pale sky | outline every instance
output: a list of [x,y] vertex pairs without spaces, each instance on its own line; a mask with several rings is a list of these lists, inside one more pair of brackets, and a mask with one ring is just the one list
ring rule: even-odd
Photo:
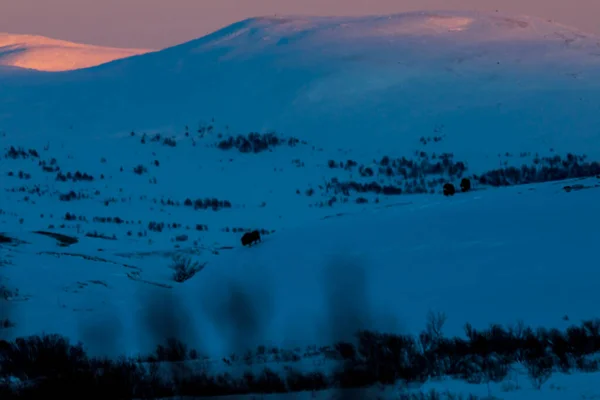
[[591,32],[600,34],[600,0],[0,0],[0,32],[37,34],[70,41],[109,46],[159,49],[197,38],[236,21],[252,16],[282,14],[347,15],[375,14],[432,9],[462,9],[486,11],[497,10],[513,14],[523,14],[547,18]]

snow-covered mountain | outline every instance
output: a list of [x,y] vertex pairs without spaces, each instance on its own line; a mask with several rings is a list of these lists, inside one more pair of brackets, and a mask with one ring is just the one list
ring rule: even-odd
[[[92,354],[133,354],[149,351],[157,342],[174,335],[200,350],[223,368],[221,357],[259,345],[289,348],[331,344],[361,328],[416,334],[425,324],[428,310],[446,313],[445,333],[459,336],[466,321],[477,328],[517,322],[561,329],[597,315],[595,252],[600,215],[596,207],[600,184],[600,38],[551,22],[529,17],[446,11],[357,18],[309,17],[255,18],[239,22],[205,37],[164,50],[115,61],[92,68],[55,74],[0,69],[0,130],[2,189],[0,204],[2,314],[16,325],[0,331],[5,338],[54,331],[85,342]],[[172,260],[183,256],[204,268],[185,282],[174,282]],[[463,177],[471,180],[474,190],[442,197],[442,185],[452,182],[458,189]],[[240,246],[241,234],[254,228],[262,232],[263,242],[251,247]],[[530,391],[503,392],[505,399],[534,398]]]
[[480,160],[482,156],[537,147],[593,151],[586,146],[589,135],[597,135],[600,51],[599,38],[541,19],[469,12],[427,12],[375,17],[331,18],[303,17],[255,18],[239,22],[205,37],[164,50],[58,76],[29,76],[4,83],[0,104],[7,102],[0,123],[7,130],[20,134],[69,131],[78,136],[121,131],[161,129],[174,132],[186,125],[195,130],[199,122],[213,118],[237,130],[275,129],[293,136],[302,136],[320,146],[333,146],[343,139],[347,146],[375,152],[383,140],[391,151],[405,149],[413,139],[431,132],[436,125],[444,125],[445,133],[454,138],[445,144],[450,151],[461,151],[472,163]]
[[135,49],[117,48],[89,45],[48,38],[43,36],[18,34],[0,33],[0,66],[8,66],[52,72],[72,70],[95,66],[115,60],[149,52],[147,49]]

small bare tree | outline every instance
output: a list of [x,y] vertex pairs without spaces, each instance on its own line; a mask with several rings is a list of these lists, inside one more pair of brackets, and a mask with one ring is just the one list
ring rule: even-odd
[[431,339],[435,341],[441,339],[443,335],[442,330],[447,318],[446,314],[442,312],[435,312],[430,310],[427,315],[426,332],[430,335]]

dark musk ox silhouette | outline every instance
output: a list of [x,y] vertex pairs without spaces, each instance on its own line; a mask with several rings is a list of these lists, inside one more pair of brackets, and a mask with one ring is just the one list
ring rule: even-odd
[[452,196],[454,195],[456,191],[454,185],[450,183],[446,183],[443,187],[443,195],[446,196]]
[[462,192],[466,192],[470,190],[471,190],[471,183],[470,179],[466,178],[463,178],[461,181],[460,185],[461,189]]
[[258,230],[253,230],[255,231],[248,232],[243,235],[241,239],[242,245],[245,246],[250,246],[254,243],[257,242],[261,242],[261,239],[260,234]]

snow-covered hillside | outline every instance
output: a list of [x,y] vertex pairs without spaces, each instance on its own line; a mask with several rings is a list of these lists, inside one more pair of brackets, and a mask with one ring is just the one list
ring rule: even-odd
[[[430,310],[447,314],[444,334],[460,336],[467,321],[477,328],[522,321],[529,326],[562,329],[597,316],[595,256],[600,218],[596,205],[600,188],[600,38],[536,18],[462,12],[429,12],[358,18],[283,17],[247,19],[206,37],[165,50],[116,61],[92,68],[55,74],[0,69],[0,175],[0,307],[1,337],[7,339],[46,331],[83,341],[92,355],[146,354],[167,337],[177,337],[202,352],[221,370],[229,370],[223,357],[262,345],[287,349],[331,345],[362,328],[418,335]],[[175,282],[171,266],[177,257],[185,257],[202,269],[185,282]],[[240,246],[243,232],[260,229],[263,241],[252,248]],[[558,374],[542,389],[555,396],[557,386],[574,385]],[[503,393],[505,399],[534,398],[527,389]],[[452,183],[460,190],[454,197],[441,196],[444,183]],[[459,185],[463,178],[471,179],[473,189],[461,194]],[[452,390],[484,394],[486,385]]]
[[239,22],[207,36],[169,49],[71,73],[3,82],[0,104],[4,104],[0,127],[20,135],[58,132],[86,137],[120,131],[162,129],[168,132],[181,130],[185,124],[196,130],[198,123],[215,118],[237,131],[275,129],[288,135],[302,137],[323,148],[341,145],[374,153],[385,140],[388,150],[396,152],[411,146],[413,138],[429,134],[440,125],[448,138],[442,145],[446,151],[453,151],[475,163],[499,153],[557,147],[578,151],[597,151],[588,147],[588,139],[598,139],[599,108],[600,38],[548,21],[532,18],[470,12],[427,12],[375,17],[331,18],[305,17],[255,18]]
[[114,60],[150,52],[146,49],[134,49],[116,48],[88,45],[53,39],[42,36],[0,33],[0,65],[53,72],[80,69],[100,65]]
[[[535,326],[564,328],[573,322],[596,317],[598,300],[594,259],[600,213],[593,211],[600,189],[598,177],[576,182],[590,189],[568,192],[562,189],[572,181],[470,192],[450,198],[428,195],[400,196],[396,203],[328,209],[314,213],[307,207],[296,206],[292,211],[302,215],[305,225],[289,229],[275,219],[263,221],[278,230],[254,248],[243,248],[239,243],[240,234],[218,232],[219,228],[256,211],[250,205],[244,210],[169,212],[141,210],[145,203],[136,200],[104,209],[98,200],[75,200],[63,206],[77,216],[120,216],[133,222],[121,224],[62,220],[62,213],[42,218],[32,212],[49,212],[46,202],[31,195],[38,207],[22,203],[25,228],[11,234],[20,244],[2,249],[8,265],[2,267],[7,286],[20,289],[13,306],[16,334],[32,334],[39,331],[60,332],[83,339],[86,324],[114,322],[120,331],[118,351],[150,351],[155,343],[143,348],[145,325],[136,319],[167,299],[186,324],[185,341],[214,357],[242,350],[229,348],[228,325],[236,319],[222,314],[233,302],[244,299],[244,312],[255,313],[256,325],[244,331],[244,349],[268,344],[289,348],[326,345],[362,329],[418,333],[424,326],[428,310],[444,311],[449,317],[445,333],[459,336],[466,321],[481,329],[492,323],[509,324],[522,320]],[[184,283],[174,283],[170,266],[174,254],[179,252],[207,265],[197,276]],[[184,226],[137,238],[137,230],[146,230],[146,219],[139,226],[135,209],[151,219],[180,223]],[[79,242],[61,249],[56,240],[30,231],[65,224],[65,229],[49,229],[77,237]],[[168,242],[179,233],[190,237],[178,246]],[[193,223],[208,222],[208,232],[194,232]],[[105,234],[106,238],[83,236],[92,231]],[[219,244],[208,241],[216,237],[222,238]],[[132,238],[124,233],[133,230]]]

